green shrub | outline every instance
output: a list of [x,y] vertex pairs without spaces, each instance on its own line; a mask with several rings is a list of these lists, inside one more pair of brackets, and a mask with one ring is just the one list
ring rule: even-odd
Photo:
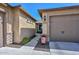
[[29,42],[30,40],[30,38],[26,37],[25,36],[21,42],[22,45],[23,43],[23,45]]

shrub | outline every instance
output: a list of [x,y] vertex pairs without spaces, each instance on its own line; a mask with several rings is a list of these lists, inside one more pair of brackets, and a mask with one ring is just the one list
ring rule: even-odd
[[30,38],[26,37],[25,36],[21,42],[22,46],[23,45],[29,42],[30,40]]

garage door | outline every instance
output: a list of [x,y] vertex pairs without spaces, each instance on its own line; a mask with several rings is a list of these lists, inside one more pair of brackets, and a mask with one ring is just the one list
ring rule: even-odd
[[66,41],[75,42],[79,42],[79,15],[65,15],[61,16],[51,16],[50,19],[50,36],[51,40],[58,41]]
[[0,11],[0,47],[4,46],[3,45],[3,15]]

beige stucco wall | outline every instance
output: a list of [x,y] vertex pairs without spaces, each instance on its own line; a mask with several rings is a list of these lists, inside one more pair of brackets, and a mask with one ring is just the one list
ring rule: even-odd
[[[47,13],[42,13],[42,25],[43,23],[42,28],[42,34],[47,34],[48,36],[48,28],[47,30],[48,22],[48,18]],[[44,21],[44,16],[46,16],[46,21]]]
[[[27,16],[23,17],[24,16],[19,15],[19,23],[20,27],[18,28],[23,28],[21,27],[26,28],[35,28],[35,23],[36,22],[32,21],[32,19]],[[31,21],[33,23],[28,22]],[[21,14],[21,13],[20,12],[20,14]],[[22,15],[23,15],[23,14],[22,13]],[[28,20],[28,21],[27,22],[27,20]],[[26,25],[27,25],[27,26],[26,27]]]
[[7,27],[7,41],[6,39],[7,43],[8,44],[13,43],[13,10],[10,8],[8,8],[8,14]]
[[[35,23],[31,18],[24,14],[20,11],[19,18],[19,32],[20,38],[19,42],[21,42],[24,37],[29,37],[29,38],[33,36],[34,34],[35,36]],[[29,23],[29,21],[30,21],[30,22]]]
[[13,25],[14,23],[13,29],[14,27],[14,43],[19,43],[20,36],[19,35],[19,10],[20,9],[16,8],[14,10],[14,22]]
[[[50,21],[50,16],[57,16],[57,15],[70,15],[70,14],[79,14],[79,9],[67,9],[67,10],[58,10],[58,11],[47,11],[47,12],[44,12],[42,13],[42,17],[43,15],[47,15],[47,18],[46,19],[47,19],[47,23],[45,23],[47,25],[46,30],[47,30],[47,35],[49,35],[50,36],[51,35],[50,33],[52,32],[50,30],[51,27],[50,27],[50,23],[53,23]],[[76,26],[79,25],[78,22],[76,23],[76,20],[74,25],[72,25],[72,30],[71,29],[69,29],[71,26],[68,26],[67,29],[72,31],[72,36],[71,33],[70,34],[71,36],[70,37],[73,37],[71,38],[72,39],[72,41],[78,41],[78,39],[73,40],[72,38],[74,38],[74,36],[76,37],[73,33],[75,33],[75,31],[78,32],[78,28],[75,28],[73,26]],[[70,24],[74,22],[72,20],[69,20],[70,23],[67,22],[68,24]],[[62,20],[60,20],[61,23],[63,22],[64,23],[66,22]],[[66,39],[66,35],[64,36],[64,39]],[[59,31],[59,29],[54,29]],[[62,37],[59,35],[57,37]],[[69,37],[67,37],[67,39],[69,39]],[[43,31],[45,28],[43,28]],[[77,35],[77,38],[78,38],[78,35]],[[46,31],[44,31],[45,33]],[[76,19],[76,18],[74,17]],[[77,19],[78,20],[78,18]],[[55,24],[55,25],[57,25]],[[58,21],[58,20],[57,20]],[[50,21],[50,22],[49,21]],[[44,25],[44,24],[43,24]],[[53,26],[53,25],[52,25]],[[52,30],[53,31],[53,30]],[[53,36],[53,35],[52,35]],[[71,41],[71,40],[70,41]]]
[[[14,21],[15,19],[14,24],[14,43],[20,43],[24,37],[30,37],[34,35],[35,33],[35,22],[30,18],[18,9],[16,11],[15,9],[15,14],[17,14],[17,17],[15,17]],[[27,22],[29,21],[31,21],[31,23]],[[28,18],[28,21],[27,20]]]
[[66,14],[64,15],[69,14],[79,14],[79,9],[68,9],[64,10],[52,11],[47,12],[48,16],[59,15],[61,15]]

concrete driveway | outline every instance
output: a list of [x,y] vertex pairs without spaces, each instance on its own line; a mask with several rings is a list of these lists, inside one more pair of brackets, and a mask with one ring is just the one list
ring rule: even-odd
[[79,43],[75,43],[65,42],[50,42],[49,47],[50,45],[50,54],[53,55],[79,55]]

